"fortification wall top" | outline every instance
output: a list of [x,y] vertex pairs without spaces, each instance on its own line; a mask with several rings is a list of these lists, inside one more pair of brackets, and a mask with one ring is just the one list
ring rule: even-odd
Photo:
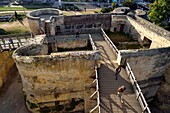
[[141,24],[146,27],[148,27],[148,28],[162,36],[163,36],[169,40],[170,40],[170,32],[152,23],[136,15],[135,14],[135,18],[134,19]]
[[32,19],[39,19],[40,17],[40,15],[62,15],[63,14],[60,10],[52,8],[42,8],[44,9],[40,9],[32,11],[31,12],[27,14],[27,18]]
[[159,55],[165,53],[168,55],[169,53],[170,55],[170,47],[166,47],[168,48],[160,48],[145,50],[120,50],[120,53],[122,57],[127,58],[141,56],[148,56]]
[[70,28],[69,27],[74,25],[75,26],[80,26],[77,28],[83,28],[81,27],[86,26],[86,28],[92,28],[92,26],[96,27],[97,28],[102,25],[102,27],[108,29],[110,28],[111,18],[111,14],[89,14],[87,15],[80,15],[68,16],[64,16],[64,26],[65,24],[66,28]]
[[[53,59],[53,63],[55,61],[61,60],[60,61],[62,60],[71,59],[81,59],[94,60],[98,60],[100,57],[100,52],[98,51],[74,51],[64,52],[52,53],[49,55],[40,55],[42,48],[41,50],[42,46],[40,45],[31,45],[27,46],[21,47],[14,52],[12,57],[16,60],[14,61],[25,63],[40,62],[40,61],[44,62],[46,61],[51,62],[51,59]],[[26,52],[28,49],[29,51],[26,54]],[[37,47],[35,48],[33,50],[33,47]],[[28,53],[32,53],[33,54],[28,54]]]
[[16,54],[13,54],[14,57],[19,56],[32,56],[41,55],[42,54],[42,50],[44,45],[36,44],[32,44],[28,46],[19,47],[21,48],[16,49],[14,53]]

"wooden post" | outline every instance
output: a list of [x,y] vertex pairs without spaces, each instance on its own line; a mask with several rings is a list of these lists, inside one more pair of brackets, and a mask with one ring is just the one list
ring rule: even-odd
[[22,46],[22,43],[19,37],[17,37],[17,39],[21,46]]
[[2,41],[4,45],[5,48],[6,46],[5,41],[2,37]]
[[0,52],[4,51],[3,50],[2,46],[1,45],[0,43]]
[[19,42],[18,41],[17,44],[19,48],[20,46]]
[[9,46],[9,50],[11,50],[11,46],[9,42],[8,44]]

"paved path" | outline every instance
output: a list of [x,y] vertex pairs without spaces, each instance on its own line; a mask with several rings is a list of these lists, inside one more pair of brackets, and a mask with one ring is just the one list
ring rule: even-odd
[[[130,82],[124,69],[122,69],[120,75],[118,76],[118,80],[115,80],[115,76],[114,75],[116,66],[117,68],[116,61],[116,57],[109,46],[106,42],[107,41],[102,40],[101,36],[99,36],[101,34],[94,35],[93,33],[92,38],[94,37],[95,42],[97,45],[102,54],[101,68],[99,70],[99,87],[100,99],[101,113],[142,113],[142,111],[138,101],[136,100],[136,96],[133,90],[133,88]],[[124,103],[121,103],[119,98],[117,96],[117,88],[121,86],[121,85],[125,85],[127,89],[126,90],[123,96],[124,100]],[[97,41],[97,37],[100,39],[98,40]]]

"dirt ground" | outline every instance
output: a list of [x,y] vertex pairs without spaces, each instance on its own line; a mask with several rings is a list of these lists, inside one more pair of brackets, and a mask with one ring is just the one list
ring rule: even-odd
[[28,33],[29,31],[29,27],[27,19],[22,20],[24,21],[19,21],[9,22],[1,23],[0,25],[0,29],[4,29],[7,33],[11,34],[20,33],[20,34],[23,33]]
[[[22,21],[7,22],[2,23],[4,22],[0,23],[0,29],[2,29],[6,31],[8,35],[9,34],[18,34],[27,33],[31,32],[29,30],[28,20],[26,18]],[[92,10],[87,10],[86,12],[84,11],[79,12],[81,11],[62,11],[64,15],[68,16],[69,15],[77,15],[88,14],[92,14],[96,13],[94,12],[96,9]]]
[[11,69],[9,73],[6,81],[3,86],[3,87],[0,88],[0,113],[30,113],[27,109],[25,103],[25,99],[24,94],[22,90],[22,85],[21,78],[15,65],[14,65],[12,69]]

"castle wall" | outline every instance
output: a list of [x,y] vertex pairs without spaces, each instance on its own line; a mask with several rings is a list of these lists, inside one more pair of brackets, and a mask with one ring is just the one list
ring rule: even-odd
[[50,26],[47,27],[50,27],[46,29],[45,23],[46,22],[38,17],[35,17],[27,16],[31,32],[35,35],[36,34],[40,34],[40,32],[41,30],[46,31],[50,31],[50,34],[53,35],[54,35],[61,32],[66,32],[68,30],[70,33],[70,30],[73,30],[74,34],[77,30],[83,29],[96,28],[103,28],[105,30],[109,30],[110,28],[111,18],[110,14],[93,14],[89,15],[83,15],[65,16],[53,16],[49,19],[50,23]]
[[145,37],[151,40],[152,42],[150,48],[156,48],[165,47],[169,47],[170,43],[169,38],[170,40],[170,33],[167,31],[155,25],[154,25],[151,23],[137,16],[135,16],[135,19],[130,18],[132,17],[127,16],[127,18],[131,25],[133,25],[133,26],[137,32],[141,35],[140,39],[137,40],[142,41],[143,41],[144,37]]
[[112,15],[112,19],[111,24],[110,31],[115,32],[120,32],[128,34],[129,36],[135,40],[138,40],[141,36],[141,35],[129,21],[128,22],[127,16],[123,15],[125,16],[121,15]]
[[160,87],[163,82],[164,76],[164,71],[165,65],[169,63],[170,59],[170,48],[163,48],[159,49],[142,50],[134,51],[131,50],[127,51],[121,51],[121,55],[123,59],[127,59],[126,60],[130,65],[138,82],[140,85],[141,90],[142,88],[142,92],[143,92],[145,97],[148,101],[154,97]]
[[39,19],[41,18],[37,17],[33,18],[28,18],[27,16],[30,30],[31,34],[32,32],[34,35],[39,34],[40,34],[40,26],[39,22],[40,20]]
[[[17,54],[14,54],[13,56],[22,79],[23,83],[23,89],[27,97],[27,105],[30,110],[34,112],[44,107],[44,105],[52,107],[56,106],[56,102],[62,105],[62,104],[68,106],[68,105],[72,99],[72,98],[77,99],[83,99],[86,105],[86,107],[85,105],[87,111],[94,106],[88,106],[91,104],[95,105],[97,101],[93,102],[92,103],[89,99],[90,95],[95,91],[95,88],[91,88],[92,83],[94,79],[90,78],[95,75],[94,68],[96,64],[99,57],[99,53],[95,51],[89,51],[84,52],[82,51],[80,52],[70,52],[52,53],[51,55],[31,56],[26,56],[16,57]],[[23,52],[28,50],[26,49],[17,49],[16,53],[20,52],[22,53],[17,55],[24,55]],[[37,106],[35,109],[31,109],[31,107],[30,103],[34,104]],[[39,51],[43,51],[39,49],[35,54],[35,55],[40,54]],[[80,106],[81,110],[84,110],[84,106]]]
[[109,14],[91,14],[89,15],[82,15],[66,16],[64,18],[64,23],[65,29],[75,29],[90,28],[103,28],[105,30],[109,30],[110,28],[111,19],[111,15]]
[[50,20],[50,17],[53,16],[57,16],[62,15],[62,12],[60,10],[52,8],[43,8],[45,9],[41,9],[35,10],[27,14],[28,24],[29,22],[30,32],[34,35],[41,34],[43,30],[44,33],[45,31],[45,22],[46,20]]

